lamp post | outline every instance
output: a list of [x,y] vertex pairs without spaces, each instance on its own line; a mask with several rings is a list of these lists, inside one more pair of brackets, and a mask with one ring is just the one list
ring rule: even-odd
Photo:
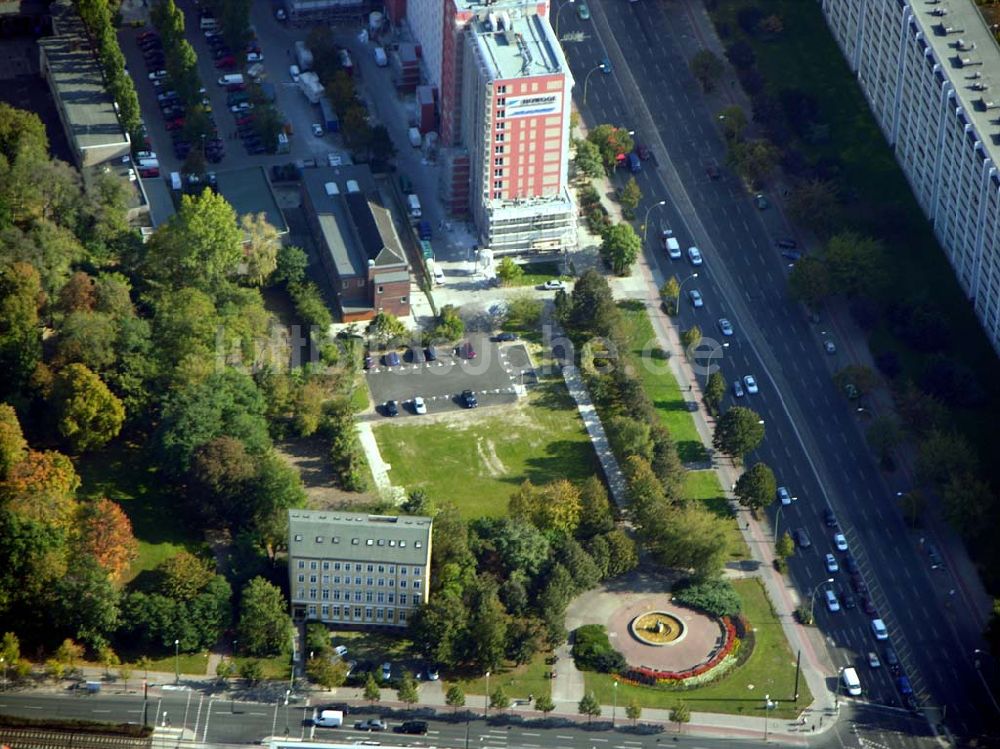
[[588,88],[590,76],[595,72],[599,70],[605,70],[605,65],[603,62],[590,70],[585,77],[585,80],[583,94],[583,104],[586,105]]
[[777,703],[772,702],[766,693],[764,707],[765,712],[764,737],[764,741],[768,742],[768,724],[769,712]]
[[[709,354],[708,365],[705,372],[706,378],[706,382],[705,386],[707,390],[708,384],[708,380],[712,372],[712,362],[716,355],[716,351],[714,350]],[[729,342],[723,342],[718,350],[720,351],[730,346]]]
[[558,39],[559,33],[559,19],[563,10],[569,5],[573,4],[575,0],[568,0],[568,2],[561,4],[556,14],[554,26],[555,35]]
[[485,718],[488,718],[489,700],[490,698],[489,689],[490,671],[486,671],[486,694],[484,702],[485,702]]
[[655,208],[666,205],[666,200],[662,200],[650,206],[646,211],[643,223],[643,243],[646,242],[648,231],[648,221],[651,211]]
[[175,639],[175,684],[179,684],[179,639]]
[[823,586],[834,583],[834,578],[829,578],[824,581],[816,585],[810,597],[811,601],[810,608],[810,620],[814,620],[815,595]]
[[614,679],[613,684],[613,705],[612,724],[614,728],[616,719],[617,699],[617,695],[618,681]]
[[774,530],[774,541],[776,545],[779,536],[779,526],[780,518],[783,506],[779,505],[775,515]]
[[0,689],[6,689],[6,682],[7,666],[5,658],[6,657],[0,656],[0,666],[2,666],[3,672],[3,680],[0,684]]
[[[980,659],[976,657],[974,661],[974,667],[987,692],[996,711],[1000,714],[1000,707],[986,679],[983,675],[980,669]],[[984,654],[983,650],[978,648],[974,650],[974,656],[979,656],[980,654]]]
[[678,307],[679,305],[679,301],[681,297],[684,284],[691,279],[695,279],[699,277],[699,272],[693,272],[688,276],[681,281],[678,287]]

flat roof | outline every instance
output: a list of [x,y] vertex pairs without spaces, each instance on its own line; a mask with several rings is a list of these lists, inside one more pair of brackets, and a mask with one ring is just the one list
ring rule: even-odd
[[367,276],[369,259],[377,266],[394,266],[405,265],[405,255],[394,229],[388,210],[383,204],[374,176],[365,164],[303,170],[302,187],[308,192],[326,248],[339,277]]
[[239,216],[263,212],[268,222],[282,235],[288,234],[288,226],[279,207],[274,193],[263,166],[256,166],[216,173],[218,191],[230,204]]
[[69,134],[80,151],[121,144],[128,144],[128,140],[117,114],[113,99],[106,89],[102,71],[89,42],[83,22],[68,2],[56,2],[51,5],[55,35],[38,40],[44,55],[52,85],[66,115]]
[[974,126],[982,141],[988,155],[995,163],[1000,161],[1000,129],[996,125],[1000,95],[1000,51],[979,10],[971,0],[951,0],[947,4],[913,3],[911,9],[924,31],[924,36],[954,87],[955,93],[970,123]]
[[480,49],[480,56],[486,64],[491,79],[506,79],[555,74],[566,70],[565,61],[546,16],[502,13],[492,12],[479,14],[470,24],[474,41]]
[[429,554],[433,521],[431,517],[404,515],[397,516],[318,510],[289,510],[288,522],[289,544],[289,557],[333,558],[354,561],[382,561],[405,564],[426,565]]

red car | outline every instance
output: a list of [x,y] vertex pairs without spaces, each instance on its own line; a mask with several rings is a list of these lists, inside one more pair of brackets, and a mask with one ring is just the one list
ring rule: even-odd
[[185,124],[185,118],[177,118],[177,119],[170,121],[166,123],[166,131],[172,131],[179,130],[183,128]]
[[236,120],[236,125],[241,126],[251,124],[255,121],[255,117],[251,114],[247,114],[239,117]]
[[154,178],[159,176],[159,168],[149,168],[147,169],[140,169],[139,172],[140,176],[144,178]]
[[216,67],[221,69],[224,68],[233,68],[236,66],[236,62],[235,57],[230,55],[222,58],[216,61]]
[[234,83],[226,86],[226,91],[229,93],[241,92],[246,90],[246,85],[241,83]]

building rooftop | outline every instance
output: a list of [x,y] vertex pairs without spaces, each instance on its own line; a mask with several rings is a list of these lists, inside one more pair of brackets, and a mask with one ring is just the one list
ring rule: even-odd
[[316,211],[318,223],[338,276],[343,277],[367,275],[369,260],[376,266],[406,266],[405,255],[392,223],[390,211],[383,204],[377,185],[369,168],[363,164],[305,170],[302,182]]
[[432,518],[423,516],[389,516],[333,511],[311,510],[289,510],[289,557],[333,558],[352,561],[369,561],[382,559],[404,564],[426,564],[431,542]]
[[264,167],[257,166],[216,173],[218,192],[229,202],[239,217],[250,214],[264,213],[268,222],[282,235],[288,234],[288,227],[266,174]]
[[910,7],[925,32],[924,37],[955,87],[955,93],[968,119],[983,140],[983,145],[994,162],[1000,161],[1000,126],[996,123],[1000,111],[1000,51],[980,12],[971,0],[951,0],[938,3],[915,3]]
[[478,45],[480,56],[486,65],[490,79],[505,79],[554,74],[568,69],[560,47],[556,40],[547,17],[497,11],[493,5],[489,13],[480,13],[470,24],[474,42]]
[[68,136],[74,140],[76,148],[83,152],[92,149],[129,143],[118,116],[113,99],[106,89],[102,71],[89,42],[84,24],[69,2],[55,2],[51,7],[55,34],[38,42],[46,60],[50,79],[67,117]]

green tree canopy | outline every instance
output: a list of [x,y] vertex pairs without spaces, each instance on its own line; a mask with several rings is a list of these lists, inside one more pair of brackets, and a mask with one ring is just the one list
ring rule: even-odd
[[629,223],[619,223],[613,225],[605,232],[600,249],[602,259],[616,274],[621,276],[628,275],[632,266],[638,258],[641,248],[641,240]]
[[755,463],[738,478],[734,492],[740,503],[755,512],[772,503],[775,499],[777,486],[775,477],[771,468],[762,462]]
[[722,60],[710,50],[703,49],[694,54],[690,62],[690,66],[692,73],[706,93],[712,91],[725,69]]
[[509,256],[504,256],[497,265],[496,274],[503,286],[511,286],[524,275],[524,269]]
[[579,140],[575,142],[575,152],[574,163],[578,171],[585,176],[591,178],[599,178],[605,174],[605,169],[600,148],[597,144],[589,140]]
[[765,431],[759,414],[748,408],[742,407],[733,407],[726,411],[718,421],[713,438],[713,446],[728,455],[741,458],[758,447],[763,439]]
[[602,124],[592,129],[587,136],[587,140],[594,144],[598,147],[604,166],[607,171],[613,170],[618,162],[618,158],[632,151],[634,147],[634,142],[627,130],[607,124]]
[[587,691],[578,704],[578,712],[582,715],[588,716],[588,723],[591,722],[592,718],[601,715],[602,708],[593,691]]
[[826,263],[822,258],[810,255],[806,255],[797,261],[793,266],[788,278],[789,292],[792,299],[805,305],[814,311],[830,293],[830,278]]
[[291,644],[292,626],[287,610],[287,604],[280,589],[260,577],[256,577],[245,586],[242,592],[241,611],[238,628],[238,636],[241,648],[252,656],[266,656],[286,653]]
[[386,344],[393,340],[401,339],[406,336],[408,332],[406,327],[396,316],[386,312],[379,312],[372,320],[367,329],[367,333],[381,344]]
[[126,415],[122,404],[97,375],[82,364],[71,364],[59,372],[55,379],[52,394],[52,402],[57,418],[57,429],[75,453],[100,448],[119,434]]

